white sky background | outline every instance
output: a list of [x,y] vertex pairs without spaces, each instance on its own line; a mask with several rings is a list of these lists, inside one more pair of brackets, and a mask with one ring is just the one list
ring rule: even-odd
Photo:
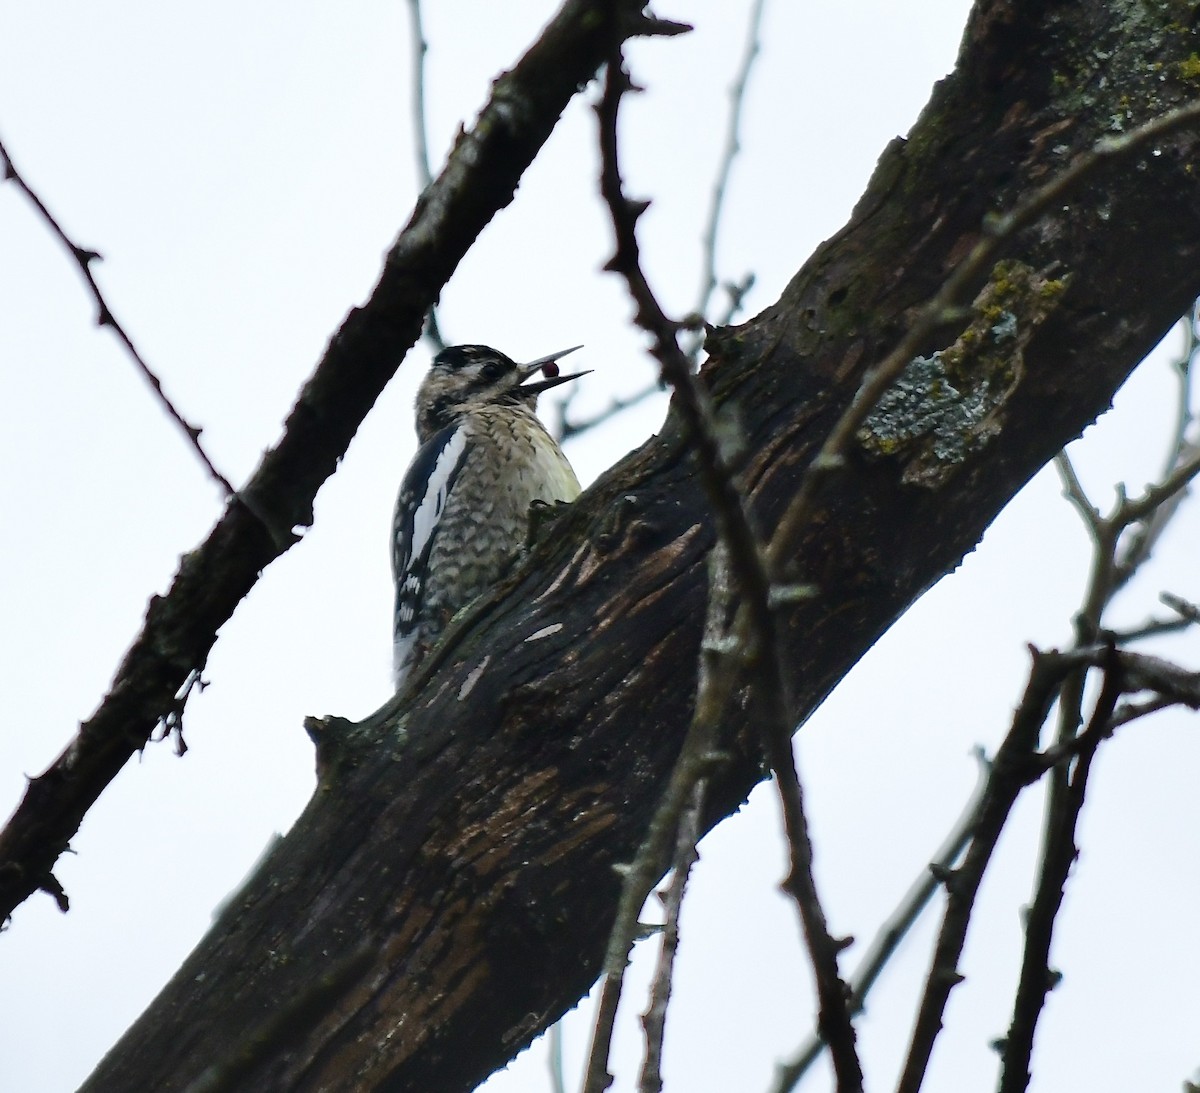
[[[414,199],[407,11],[402,0],[341,5],[215,0],[199,9],[151,2],[26,4],[0,0],[0,131],[19,167],[77,242],[105,254],[97,271],[113,308],[230,479],[245,480],[346,309],[364,299]],[[108,789],[56,870],[73,903],[65,917],[41,894],[21,906],[0,942],[0,1093],[72,1090],[177,967],[275,831],[286,831],[314,786],[304,715],[365,716],[388,696],[391,598],[387,543],[394,492],[414,447],[410,399],[429,352],[420,345],[366,421],[341,469],[318,496],[316,527],[269,571],[223,631],[186,718],[187,757],[153,745]],[[99,331],[75,268],[12,186],[0,188],[0,447],[3,463],[0,611],[0,816],[94,709],[140,622],[148,595],[165,590],[179,555],[199,542],[221,509],[218,494],[107,331]],[[847,970],[941,839],[975,783],[972,745],[996,746],[1024,681],[1026,641],[1064,642],[1086,573],[1086,540],[1051,476],[1044,472],[990,530],[982,546],[881,641],[798,737],[830,925],[861,940],[843,961]],[[1198,724],[1171,713],[1129,728],[1100,752],[1053,959],[1066,978],[1048,1002],[1035,1053],[1035,1090],[1173,1090],[1200,1065],[1196,865]],[[910,128],[935,81],[952,66],[967,3],[770,3],[721,238],[720,275],[757,274],[748,315],[770,303],[817,243],[842,226],[885,142]],[[579,412],[641,386],[652,373],[619,281],[599,271],[610,250],[607,221],[596,200],[594,119],[578,99],[523,183],[444,293],[443,329],[453,341],[486,341],[521,359],[584,341],[578,364],[591,368]],[[758,1090],[811,1026],[812,993],[792,908],[776,891],[785,868],[773,796],[761,786],[747,807],[704,842],[688,903],[665,1061],[668,1091]],[[699,287],[699,243],[749,4],[679,0],[657,12],[696,23],[694,35],[632,48],[634,78],[650,90],[625,104],[624,161],[631,192],[656,201],[640,228],[646,265],[669,311],[688,311]],[[991,870],[926,1088],[939,1093],[992,1086],[997,1063],[987,1043],[1007,1028],[1040,809],[1028,794]],[[428,10],[430,140],[435,161],[554,9],[553,3],[439,0]],[[1135,491],[1157,471],[1174,393],[1166,354],[1144,367],[1079,449],[1084,481],[1105,506],[1118,479]],[[870,1087],[892,1086],[934,927],[925,922],[877,988],[859,1035]],[[1162,587],[1197,600],[1196,511],[1187,512],[1113,622],[1140,621]],[[569,454],[587,481],[640,441],[662,420],[660,399],[572,445]],[[549,1090],[542,1043],[489,1083],[492,1093]],[[619,1091],[633,1088],[639,1032],[630,1006],[618,1041]],[[568,1024],[568,1063],[574,1068],[584,1039],[582,1009]],[[1195,636],[1175,642],[1175,656],[1197,663]]]

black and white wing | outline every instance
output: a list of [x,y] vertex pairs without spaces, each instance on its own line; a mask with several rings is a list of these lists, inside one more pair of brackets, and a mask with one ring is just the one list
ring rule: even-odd
[[423,625],[427,620],[424,608],[430,558],[442,516],[455,481],[465,461],[468,431],[460,424],[442,430],[421,446],[405,474],[394,513],[392,567],[396,590],[394,617],[394,677],[397,688],[402,684],[418,655]]

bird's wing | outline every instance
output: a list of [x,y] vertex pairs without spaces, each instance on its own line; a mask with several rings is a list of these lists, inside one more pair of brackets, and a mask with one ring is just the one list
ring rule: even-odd
[[411,662],[417,637],[429,561],[442,513],[465,459],[467,435],[461,423],[442,430],[421,446],[405,474],[397,501],[393,523],[392,567],[396,590],[394,621],[394,663],[398,683]]

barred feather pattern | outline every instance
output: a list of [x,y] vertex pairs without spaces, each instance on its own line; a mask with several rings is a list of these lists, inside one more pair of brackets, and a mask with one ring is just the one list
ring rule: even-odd
[[396,586],[394,645],[394,673],[397,689],[430,650],[455,614],[502,578],[522,552],[527,537],[530,507],[534,502],[572,501],[581,490],[571,466],[530,406],[509,404],[477,407],[431,437],[418,452],[402,483],[393,524],[393,574]]

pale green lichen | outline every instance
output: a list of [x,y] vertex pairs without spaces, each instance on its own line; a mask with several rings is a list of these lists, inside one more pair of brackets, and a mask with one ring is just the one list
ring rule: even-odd
[[1193,81],[1200,80],[1200,57],[1197,53],[1193,52],[1190,56],[1179,62],[1177,67],[1180,77],[1185,80]]
[[987,414],[991,402],[990,384],[985,382],[973,389],[963,389],[954,383],[940,351],[928,357],[920,356],[910,361],[896,383],[882,398],[859,432],[859,439],[868,450],[883,455],[897,454],[919,440],[936,461],[959,462],[965,454],[974,430]]
[[911,360],[893,386],[882,397],[857,434],[865,452],[880,457],[902,457],[906,463],[901,480],[935,489],[972,454],[987,444],[1002,428],[1005,406],[1024,374],[1024,348],[1067,285],[1064,279],[1050,279],[1017,262],[997,263],[991,279],[975,301],[972,321],[950,347]]

